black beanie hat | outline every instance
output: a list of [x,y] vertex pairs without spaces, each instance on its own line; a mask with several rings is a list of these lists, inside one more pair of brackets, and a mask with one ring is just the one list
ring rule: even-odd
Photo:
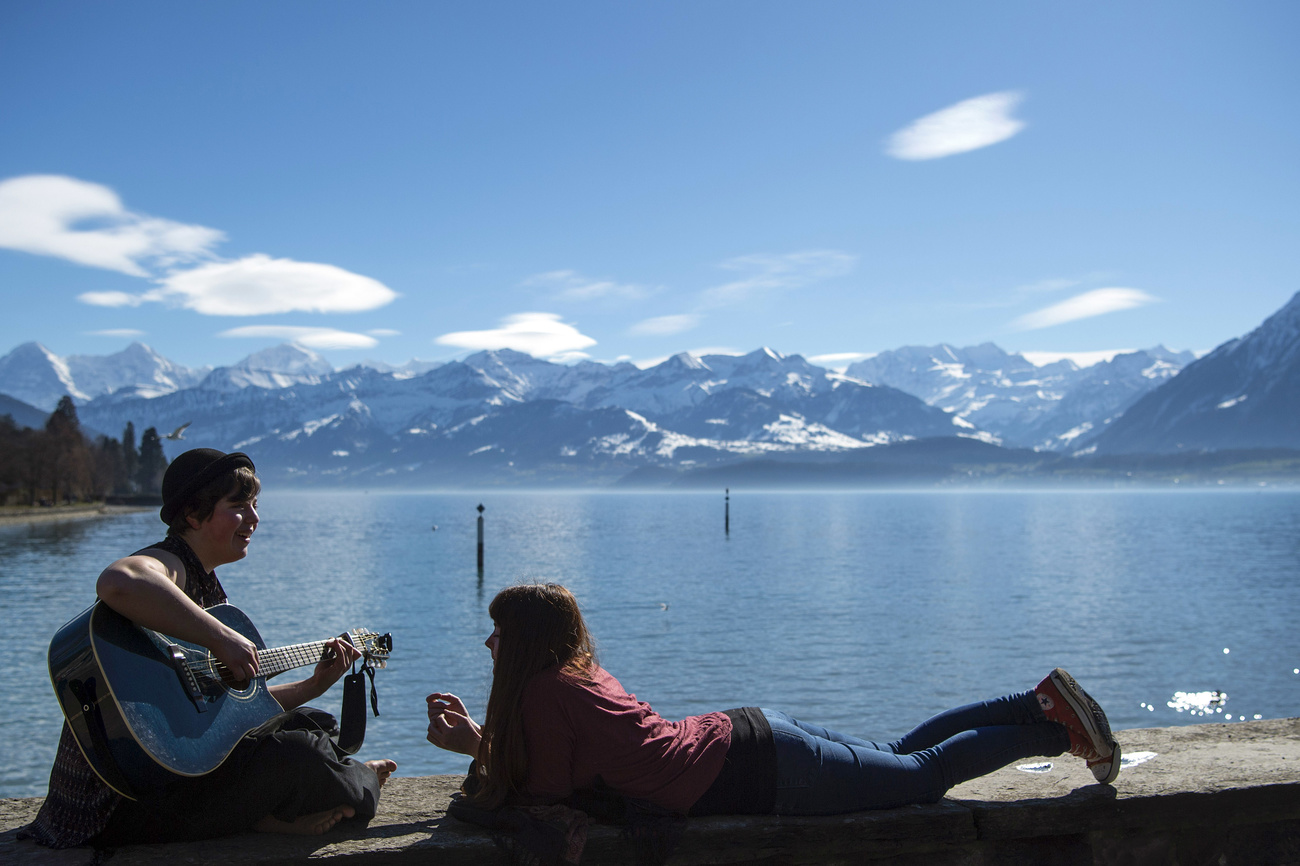
[[230,470],[243,467],[256,471],[252,460],[243,452],[224,453],[216,449],[200,448],[184,452],[172,461],[165,472],[162,484],[163,507],[159,510],[162,521],[169,525],[190,498],[204,486]]

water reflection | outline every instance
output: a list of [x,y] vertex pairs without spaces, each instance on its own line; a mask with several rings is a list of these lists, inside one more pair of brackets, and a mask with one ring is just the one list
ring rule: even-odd
[[1223,707],[1228,701],[1228,693],[1217,690],[1194,692],[1175,692],[1171,700],[1167,701],[1167,706],[1179,713],[1187,712],[1194,716],[1205,716],[1223,712]]

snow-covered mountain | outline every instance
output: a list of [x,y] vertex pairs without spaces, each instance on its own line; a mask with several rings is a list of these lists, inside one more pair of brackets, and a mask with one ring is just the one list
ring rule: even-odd
[[1120,355],[1084,369],[1067,359],[1038,367],[1019,354],[1008,353],[989,342],[975,347],[958,348],[945,344],[928,347],[912,346],[886,352],[851,365],[845,373],[865,381],[892,386],[957,415],[973,426],[993,434],[1007,445],[1056,450],[1073,449],[1092,437],[1140,397],[1174,375],[1195,357],[1192,352],[1172,352],[1162,347]]
[[1156,349],[1127,353],[1084,369],[1067,360],[1039,367],[994,345],[906,347],[857,363],[842,375],[766,348],[741,356],[680,354],[645,370],[630,364],[555,364],[510,350],[484,351],[450,363],[415,362],[401,367],[369,363],[338,371],[313,352],[292,343],[255,353],[232,366],[189,372],[137,344],[113,356],[59,358],[33,342],[0,359],[0,389],[44,409],[66,392],[78,399],[83,425],[116,435],[127,423],[167,431],[191,423],[183,443],[167,443],[171,453],[196,445],[248,451],[265,474],[350,484],[420,484],[505,481],[607,480],[631,471],[707,467],[756,456],[841,460],[883,443],[950,437],[1072,453],[1238,447],[1289,443],[1300,448],[1300,300],[1299,295],[1255,332],[1190,365],[1191,353]]
[[53,410],[62,396],[69,395],[81,403],[91,398],[78,388],[66,361],[51,352],[39,343],[29,342],[19,346],[0,359],[0,392],[48,412]]
[[386,373],[391,373],[397,378],[409,378],[421,375],[443,364],[439,361],[428,361],[417,359],[413,359],[401,365],[393,365],[385,362],[367,359],[354,366],[372,369]]
[[104,356],[75,355],[61,358],[38,343],[30,342],[19,346],[0,360],[0,392],[50,412],[62,396],[69,395],[79,404],[104,395],[112,395],[151,398],[196,385],[208,373],[207,369],[192,370],[170,361],[142,343],[134,342],[120,352]]
[[1280,447],[1300,448],[1300,292],[1247,336],[1223,344],[1138,401],[1095,440],[1097,453],[1164,453],[1182,451]]
[[207,375],[198,386],[204,390],[232,393],[248,388],[279,389],[302,384],[317,384],[329,378],[335,371],[330,363],[310,350],[291,342],[260,351],[248,356],[233,366],[217,368]]
[[1176,376],[1196,356],[1189,351],[1175,353],[1158,346],[1150,349],[1116,355],[1109,360],[1081,369],[1057,402],[1026,429],[1019,439],[1024,444],[1038,449],[1074,452],[1087,447],[1088,443],[1146,394]]
[[703,465],[741,455],[844,450],[921,437],[979,434],[968,423],[893,388],[872,385],[810,365],[805,359],[762,349],[744,356],[677,356],[644,371],[630,364],[554,364],[509,350],[482,352],[413,376],[361,366],[333,373],[308,350],[286,345],[212,372],[198,386],[151,398],[96,398],[81,409],[82,419],[100,429],[119,430],[128,422],[165,431],[191,421],[185,444],[245,450],[260,464],[279,467],[288,475],[335,475],[360,482],[395,476],[420,482],[461,477],[486,469],[517,474],[544,470],[550,478],[596,473],[621,473],[645,465]]

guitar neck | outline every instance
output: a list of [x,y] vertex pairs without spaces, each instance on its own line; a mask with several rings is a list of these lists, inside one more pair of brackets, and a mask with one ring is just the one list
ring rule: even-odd
[[327,642],[323,640],[258,651],[259,675],[268,678],[292,669],[315,664],[320,661]]

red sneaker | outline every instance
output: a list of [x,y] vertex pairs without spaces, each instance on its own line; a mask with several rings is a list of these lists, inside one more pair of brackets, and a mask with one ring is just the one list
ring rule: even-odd
[[1113,738],[1108,721],[1100,705],[1079,686],[1072,676],[1058,667],[1035,688],[1035,695],[1047,719],[1064,725],[1069,733],[1071,754],[1084,759],[1097,780],[1104,784],[1110,784],[1118,775],[1121,763],[1119,745]]

